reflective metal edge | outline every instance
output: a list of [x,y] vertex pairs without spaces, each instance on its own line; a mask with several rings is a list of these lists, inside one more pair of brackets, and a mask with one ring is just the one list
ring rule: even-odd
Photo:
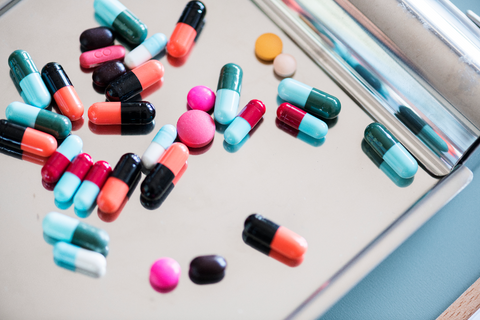
[[422,143],[402,124],[390,113],[383,107],[380,101],[369,92],[359,79],[354,78],[341,66],[336,63],[335,59],[326,48],[323,44],[323,40],[316,35],[307,24],[298,17],[291,14],[287,6],[279,0],[251,0],[275,23],[308,55],[371,116],[377,121],[385,124],[410,152],[414,155],[430,174],[437,177],[442,177],[450,173],[451,169],[447,164],[442,161],[426,146]]
[[22,0],[9,0],[11,1],[6,1],[6,3],[2,6],[0,8],[0,16],[2,15],[10,9],[16,4]]

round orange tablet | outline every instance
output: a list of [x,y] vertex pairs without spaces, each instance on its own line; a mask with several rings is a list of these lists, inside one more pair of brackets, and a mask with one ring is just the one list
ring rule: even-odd
[[272,33],[266,33],[257,38],[255,45],[255,52],[258,58],[265,61],[271,61],[278,55],[282,52],[283,45],[281,39],[276,35]]

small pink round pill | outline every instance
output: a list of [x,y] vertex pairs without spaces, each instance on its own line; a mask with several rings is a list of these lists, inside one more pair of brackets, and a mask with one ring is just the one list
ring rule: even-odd
[[206,112],[210,111],[213,107],[215,103],[215,94],[210,88],[203,86],[196,86],[191,89],[188,93],[187,98],[187,102],[191,109],[197,110],[201,110]]
[[170,292],[175,289],[178,284],[181,270],[180,266],[177,261],[171,258],[165,257],[154,262],[150,270],[150,283],[153,289],[161,293],[166,293]]
[[194,148],[199,148],[207,145],[213,140],[215,131],[215,125],[214,121],[210,115],[203,111],[197,110],[191,110],[184,113],[177,121],[177,133],[180,140],[189,147]]

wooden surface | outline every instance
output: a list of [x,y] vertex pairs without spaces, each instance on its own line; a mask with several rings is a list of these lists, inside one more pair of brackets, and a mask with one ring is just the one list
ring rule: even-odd
[[445,320],[449,319],[462,320],[466,320],[470,318],[480,307],[480,277],[476,282],[469,287],[458,299],[437,318],[437,320]]

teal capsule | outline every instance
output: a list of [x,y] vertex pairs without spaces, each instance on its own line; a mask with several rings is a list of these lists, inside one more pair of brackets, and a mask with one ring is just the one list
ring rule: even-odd
[[383,125],[379,123],[371,123],[365,130],[364,136],[366,141],[389,166],[402,178],[407,179],[413,177],[416,173],[418,169],[418,165],[415,159],[411,155]]
[[94,0],[94,10],[103,20],[129,42],[135,45],[141,44],[146,39],[148,31],[147,26],[128,10],[123,4],[116,0]]
[[22,97],[26,103],[28,103],[36,107],[45,108],[51,103],[51,96],[36,66],[28,53],[23,50],[16,50],[8,57],[8,63],[12,73],[23,93]]
[[67,117],[50,111],[41,109],[21,102],[11,102],[6,109],[6,119],[14,123],[39,130],[50,134],[59,139],[64,139],[69,135],[72,129],[72,123]]
[[21,88],[19,83],[15,77],[11,69],[10,68],[9,74],[11,79],[14,84],[17,91],[25,103],[31,105],[31,104],[28,99],[23,92],[22,88]]
[[331,119],[337,117],[341,110],[341,104],[338,98],[302,83],[291,78],[286,78],[279,83],[278,92],[280,98],[295,105],[316,116],[327,119]]
[[107,256],[109,249],[108,245],[109,243],[109,237],[106,231],[81,222],[78,220],[56,212],[51,212],[46,215],[42,222],[43,232],[49,237],[57,240],[67,242],[83,248],[97,252],[105,256]]
[[243,74],[241,67],[232,63],[228,63],[222,67],[217,87],[217,89],[214,110],[214,118],[218,123],[226,125],[231,123],[236,116],[240,100],[240,96]]

